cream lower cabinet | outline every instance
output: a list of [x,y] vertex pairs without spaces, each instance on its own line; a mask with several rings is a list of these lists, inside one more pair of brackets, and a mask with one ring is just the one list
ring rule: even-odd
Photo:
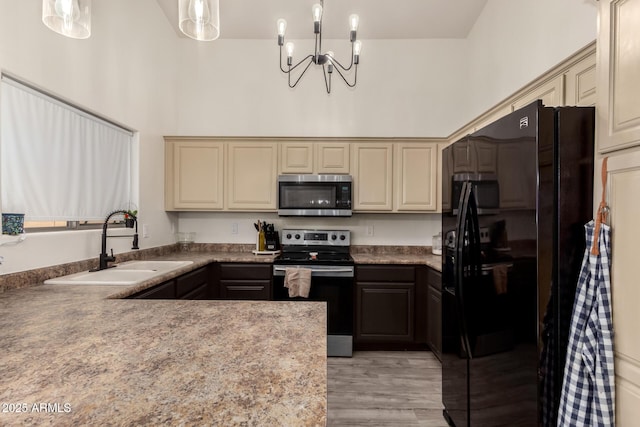
[[274,142],[251,141],[243,142],[227,142],[227,170],[225,184],[226,206],[228,210],[247,211],[276,211],[276,186],[278,167],[278,144]]
[[179,139],[165,138],[165,209],[170,211],[175,210],[223,210],[224,144],[220,142],[209,141],[202,139]]
[[[640,84],[640,45],[638,41],[638,29],[640,25],[640,0],[599,0],[599,31],[597,41],[597,56],[596,79],[598,87],[596,106],[597,151],[610,156],[608,163],[608,203],[610,207],[610,223],[612,230],[612,308],[615,333],[614,342],[616,380],[616,425],[620,427],[636,426],[640,417],[640,345],[637,328],[640,321],[637,258],[637,243],[640,239],[640,150]],[[596,175],[594,199],[597,203],[601,199],[600,164],[598,160]]]
[[437,207],[437,167],[438,145],[434,143],[429,144],[414,142],[396,142],[394,156],[394,180],[393,184],[395,197],[394,211],[435,211]]
[[392,191],[393,185],[393,143],[366,143],[351,143],[351,168],[353,176],[353,211],[392,211],[393,207]]

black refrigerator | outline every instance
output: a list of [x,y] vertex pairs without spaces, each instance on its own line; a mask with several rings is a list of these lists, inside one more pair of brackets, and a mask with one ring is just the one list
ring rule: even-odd
[[443,258],[442,329],[442,381],[443,415],[449,424],[457,426],[555,426],[574,296],[585,246],[584,225],[592,218],[594,119],[594,107],[544,107],[541,101],[536,101],[461,139],[443,150],[442,169],[443,204],[442,211]]

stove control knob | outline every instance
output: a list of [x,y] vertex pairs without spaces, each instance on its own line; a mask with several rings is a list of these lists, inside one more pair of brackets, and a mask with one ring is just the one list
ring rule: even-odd
[[341,238],[339,239],[344,241],[346,238],[346,236],[345,235],[341,235],[340,237]]
[[300,239],[301,235],[300,237],[300,234],[296,234],[295,237],[296,240]]
[[334,233],[331,237],[332,240],[336,240],[337,238],[337,237]]
[[286,239],[290,240],[292,236],[289,232],[286,236]]

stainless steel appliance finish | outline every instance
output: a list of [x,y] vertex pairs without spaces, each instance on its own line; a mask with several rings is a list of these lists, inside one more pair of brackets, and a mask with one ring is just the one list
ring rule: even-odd
[[[273,270],[274,300],[322,301],[327,303],[327,356],[336,356],[351,357],[353,349],[354,285],[354,263],[349,253],[350,243],[350,232],[343,230],[316,230],[282,229],[282,254],[274,260]],[[284,280],[287,268],[306,268],[311,270],[311,286],[308,298],[289,297],[288,289],[284,287]]]
[[304,174],[302,175],[279,175],[278,180],[277,203],[279,216],[352,216],[352,177],[348,175],[312,174]]

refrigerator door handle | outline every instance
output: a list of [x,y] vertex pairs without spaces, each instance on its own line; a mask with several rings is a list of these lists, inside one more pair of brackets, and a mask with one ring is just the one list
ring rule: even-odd
[[455,253],[454,284],[455,287],[458,323],[460,328],[461,340],[463,351],[469,359],[472,355],[469,339],[466,316],[465,295],[463,290],[465,271],[464,254],[465,250],[468,246],[470,235],[468,228],[469,201],[471,196],[472,188],[472,184],[467,181],[463,185],[460,197],[459,208],[458,222],[456,231],[457,235],[457,239]]

